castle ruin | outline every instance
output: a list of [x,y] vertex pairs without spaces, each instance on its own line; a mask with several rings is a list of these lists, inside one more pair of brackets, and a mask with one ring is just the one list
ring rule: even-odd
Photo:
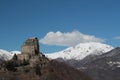
[[28,60],[33,56],[35,56],[39,54],[39,46],[38,39],[36,38],[30,38],[28,39],[23,43],[21,51],[21,54],[18,55],[18,60]]
[[41,64],[48,59],[45,59],[45,56],[41,53],[39,51],[39,42],[37,38],[30,38],[26,40],[23,44],[21,50],[21,54],[15,55],[14,55],[13,59],[17,59],[16,60],[21,62],[23,65],[25,61],[26,62],[29,63],[31,67],[35,66],[36,64],[41,63]]

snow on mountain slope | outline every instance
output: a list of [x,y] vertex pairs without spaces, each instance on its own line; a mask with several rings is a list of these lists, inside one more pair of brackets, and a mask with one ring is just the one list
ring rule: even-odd
[[109,45],[95,42],[89,42],[87,43],[81,43],[75,46],[76,47],[71,47],[66,49],[62,51],[53,53],[45,54],[48,58],[53,59],[61,58],[65,60],[73,59],[76,60],[80,60],[84,58],[89,55],[93,54],[94,55],[100,55],[113,49],[113,47]]
[[11,53],[5,50],[0,49],[0,60],[10,60],[12,57],[12,55],[10,54]]
[[15,54],[17,55],[22,53],[19,51],[12,51],[10,52],[12,56]]
[[22,52],[18,51],[13,51],[9,52],[5,50],[1,49],[0,50],[0,60],[2,61],[6,60],[4,61],[12,59],[13,55],[16,54],[20,54]]

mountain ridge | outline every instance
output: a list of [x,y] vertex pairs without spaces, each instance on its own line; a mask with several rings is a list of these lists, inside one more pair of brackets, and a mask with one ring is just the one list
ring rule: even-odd
[[18,51],[14,51],[8,52],[7,50],[1,49],[0,50],[0,60],[2,61],[6,61],[12,59],[13,55],[16,54],[20,54],[22,52]]
[[[93,60],[94,57],[90,57],[92,58],[89,57],[89,62],[88,60],[87,62],[83,64],[79,63],[80,64],[82,65],[80,66],[76,66],[80,68],[80,70],[83,70],[83,72],[87,73],[89,76],[93,78],[93,80],[120,80],[120,73],[119,75],[120,71],[120,47],[116,47],[118,48],[113,49],[110,51],[106,53],[99,56],[95,56],[95,60],[94,58]],[[83,61],[85,61],[84,59]]]
[[68,60],[72,59],[77,60],[81,60],[87,56],[92,54],[95,55],[100,55],[113,49],[113,47],[109,45],[101,43],[94,42],[90,42],[88,43],[81,43],[73,47],[70,47],[62,51],[57,52],[53,53],[45,54],[48,58],[53,59],[62,58],[64,60]]

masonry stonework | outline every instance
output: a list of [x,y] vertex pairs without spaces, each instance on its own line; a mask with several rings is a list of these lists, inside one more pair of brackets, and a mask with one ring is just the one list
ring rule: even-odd
[[41,55],[39,53],[39,43],[37,38],[30,38],[28,39],[23,43],[21,51],[21,52],[22,53],[17,55],[19,61],[20,60],[24,60],[29,61],[31,58],[32,60],[32,57]]

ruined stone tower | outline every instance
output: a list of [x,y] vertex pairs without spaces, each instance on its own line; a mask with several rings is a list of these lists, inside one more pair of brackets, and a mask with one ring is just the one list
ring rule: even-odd
[[27,65],[28,63],[30,67],[34,67],[39,64],[41,65],[48,61],[48,60],[45,56],[45,54],[44,56],[41,52],[40,54],[39,47],[39,43],[37,38],[28,38],[23,44],[21,48],[21,54],[16,55],[16,53],[13,57],[13,60],[18,62],[18,64],[23,65],[27,63]]
[[26,40],[26,43],[25,41],[22,47],[22,53],[25,54],[37,55],[39,52],[39,48],[38,39],[36,38],[30,38]]
[[36,38],[30,38],[28,39],[23,43],[21,51],[21,54],[18,55],[18,60],[31,60],[29,59],[33,56],[35,56],[39,55],[39,46],[38,39]]

